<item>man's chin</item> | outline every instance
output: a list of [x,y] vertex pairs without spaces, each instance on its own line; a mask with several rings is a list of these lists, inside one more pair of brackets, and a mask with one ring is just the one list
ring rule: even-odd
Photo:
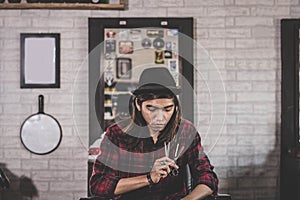
[[163,126],[151,126],[151,129],[156,132],[162,131],[165,127]]

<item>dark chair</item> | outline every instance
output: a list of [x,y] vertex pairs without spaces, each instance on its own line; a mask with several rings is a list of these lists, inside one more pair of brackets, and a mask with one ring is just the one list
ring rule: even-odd
[[3,170],[0,168],[0,191],[6,189],[8,189],[10,185],[9,179],[7,177]]
[[[193,187],[193,181],[191,176],[190,169],[188,165],[186,165],[186,185],[188,193],[190,193],[192,191]],[[230,195],[228,194],[219,194],[215,195],[211,195],[204,199],[207,200],[232,200]]]

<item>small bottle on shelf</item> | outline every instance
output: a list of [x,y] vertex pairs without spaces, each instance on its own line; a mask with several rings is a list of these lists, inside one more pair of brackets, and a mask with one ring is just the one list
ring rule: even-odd
[[113,119],[113,116],[112,107],[105,107],[104,118],[105,120],[109,120]]

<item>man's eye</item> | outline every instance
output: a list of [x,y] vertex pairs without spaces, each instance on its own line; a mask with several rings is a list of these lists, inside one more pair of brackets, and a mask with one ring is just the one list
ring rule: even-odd
[[148,111],[152,112],[156,112],[157,110],[161,110],[165,112],[171,112],[172,110],[172,108],[159,108],[151,107],[147,107]]
[[153,112],[157,109],[149,107],[148,110],[151,112]]

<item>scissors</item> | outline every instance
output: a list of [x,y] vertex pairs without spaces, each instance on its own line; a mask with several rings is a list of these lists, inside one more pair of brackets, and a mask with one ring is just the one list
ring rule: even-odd
[[[179,148],[179,144],[177,143],[175,152],[174,159],[173,159],[176,164],[177,159],[178,159],[180,154],[182,153],[183,149],[182,147],[178,153]],[[164,144],[165,156],[169,158],[170,148],[170,143],[167,144],[166,141]],[[170,175],[173,176],[177,176],[179,174],[179,170],[175,168],[172,167],[171,170]]]

